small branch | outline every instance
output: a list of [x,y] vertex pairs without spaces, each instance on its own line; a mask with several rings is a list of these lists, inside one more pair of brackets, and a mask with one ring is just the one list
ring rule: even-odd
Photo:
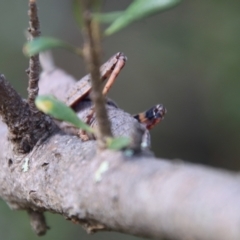
[[[28,102],[22,99],[6,80],[4,76],[0,74],[0,114],[2,117],[3,122],[5,122],[9,130],[9,139],[13,146],[15,154],[23,153],[27,153],[39,142],[43,141],[46,137],[52,133],[56,126],[50,118],[41,112],[36,109],[34,101],[38,93],[38,89],[39,73],[40,69],[38,56],[30,58],[29,81],[29,89],[28,87],[29,95]],[[39,36],[39,21],[38,23],[36,4],[34,0],[30,0],[29,6],[30,8],[29,12],[30,20],[30,27],[29,31],[33,37]]]
[[[39,79],[40,69],[39,55],[37,53],[37,55],[30,57],[29,64],[29,69],[25,72],[27,72],[29,78],[28,95],[28,102],[31,109],[31,110],[36,112],[38,111],[36,108],[35,104],[35,100],[38,94],[39,89],[38,86]],[[28,31],[30,35],[30,41],[35,38],[40,36],[40,25],[39,21],[38,16],[36,1],[34,0],[29,0],[29,9],[28,13],[29,17],[29,26]]]
[[111,137],[112,135],[111,130],[111,126],[107,113],[105,106],[106,102],[104,97],[102,93],[102,85],[100,79],[100,41],[99,26],[97,22],[93,20],[91,14],[90,9],[90,5],[89,1],[83,0],[82,3],[83,7],[84,25],[83,35],[84,35],[84,51],[85,60],[86,64],[91,76],[92,82],[91,100],[93,101],[95,107],[94,110],[96,113],[96,117],[98,124],[98,134],[97,138],[100,148],[104,148],[106,144],[105,139],[107,137]]
[[34,147],[37,142],[45,136],[49,135],[55,127],[55,125],[48,116],[46,116],[39,112],[41,114],[33,114],[29,107],[28,103],[20,97],[20,96],[5,79],[4,75],[0,75],[0,114],[2,117],[3,122],[5,122],[8,127],[9,131],[9,139],[13,144],[15,153],[26,153],[30,151]]
[[15,150],[22,152],[28,152],[31,144],[27,143],[27,139],[24,136],[24,132],[26,132],[28,127],[26,123],[27,122],[23,122],[23,118],[30,117],[31,115],[28,105],[20,96],[11,86],[5,79],[4,75],[0,75],[0,114],[2,117],[3,122],[7,124],[9,131],[9,138],[15,145]]
[[44,236],[49,228],[46,222],[46,221],[45,217],[43,213],[38,211],[34,211],[31,209],[29,209],[28,212],[30,219],[30,223],[34,232],[39,236]]

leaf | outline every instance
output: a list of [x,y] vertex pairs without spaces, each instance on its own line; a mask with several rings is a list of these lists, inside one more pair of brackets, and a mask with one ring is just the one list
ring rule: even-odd
[[79,128],[91,133],[95,133],[94,132],[93,128],[92,128],[81,120],[80,120],[74,111],[63,103],[52,96],[46,95],[41,95],[43,96],[38,96],[35,101],[35,103],[38,109],[47,114],[55,118],[63,121],[68,122]]
[[43,51],[49,50],[55,48],[63,48],[79,54],[79,49],[78,49],[71,45],[61,40],[49,37],[39,37],[27,43],[26,43],[23,48],[23,50],[24,54],[28,56],[32,56],[37,54]]
[[130,139],[127,137],[119,137],[115,138],[108,138],[107,141],[107,148],[113,150],[120,150],[127,147],[130,143]]
[[137,20],[145,18],[149,16],[166,10],[176,5],[182,1],[180,0],[134,0],[124,12],[105,30],[105,35],[110,35],[129,25],[131,23]]
[[102,23],[111,23],[121,16],[122,15],[124,11],[114,11],[116,12],[104,13],[96,13],[94,14],[94,18],[98,21]]

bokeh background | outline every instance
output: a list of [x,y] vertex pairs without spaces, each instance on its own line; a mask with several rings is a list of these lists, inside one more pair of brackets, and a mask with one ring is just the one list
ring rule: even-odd
[[[152,139],[152,148],[158,157],[183,160],[238,171],[240,167],[240,46],[240,0],[235,0],[185,0],[174,9],[138,22],[104,40],[103,45],[103,62],[120,50],[128,56],[128,62],[111,91],[110,95],[126,112],[135,113],[144,110],[157,103],[163,103],[168,111],[164,121],[151,131]],[[0,70],[22,95],[26,97],[27,78],[25,72],[29,61],[22,55],[22,47],[25,41],[24,32],[28,25],[27,10],[27,0],[0,0]],[[80,32],[72,16],[71,0],[50,0],[48,1],[38,1],[40,14],[42,34],[63,39],[75,45],[82,45],[82,40]],[[30,229],[27,214],[23,212],[11,211],[4,202],[0,200],[0,239],[16,240],[37,239]],[[93,236],[89,236],[78,226],[66,221],[62,217],[47,213],[48,222],[52,229],[41,239],[45,240],[52,239],[135,239],[126,235],[113,233],[99,233]],[[55,50],[54,55],[57,65],[79,79],[86,73],[81,59],[63,50]],[[104,6],[104,11],[122,10],[126,8],[131,1],[127,0],[107,0]]]

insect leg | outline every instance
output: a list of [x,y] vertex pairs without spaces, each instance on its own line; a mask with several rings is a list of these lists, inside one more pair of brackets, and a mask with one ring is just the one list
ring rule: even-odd
[[106,96],[106,95],[109,91],[115,81],[121,70],[124,66],[127,59],[124,55],[120,55],[118,61],[115,66],[108,80],[107,81],[106,85],[104,87],[103,91],[103,95]]

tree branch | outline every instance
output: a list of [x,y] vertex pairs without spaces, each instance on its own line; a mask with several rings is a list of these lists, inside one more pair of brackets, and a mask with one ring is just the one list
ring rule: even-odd
[[[61,214],[68,219],[79,223],[89,232],[100,230],[118,231],[139,236],[161,239],[177,239],[236,240],[240,238],[239,226],[240,222],[240,183],[239,176],[225,171],[215,170],[201,166],[155,159],[151,157],[146,157],[143,153],[137,156],[129,157],[120,152],[105,151],[95,157],[96,141],[90,141],[83,143],[76,137],[69,136],[57,133],[31,155],[27,173],[21,170],[26,159],[13,159],[10,165],[9,160],[12,153],[4,147],[0,154],[1,167],[0,182],[0,196],[15,209],[32,209],[42,211],[49,211]],[[6,139],[1,138],[1,146],[6,145]],[[107,166],[105,170],[101,170],[103,165]]]
[[[229,172],[181,162],[174,162],[153,158],[149,152],[144,151],[129,157],[125,152],[118,152],[104,151],[96,155],[96,141],[82,142],[79,138],[56,131],[44,143],[35,147],[31,153],[24,155],[17,155],[12,152],[11,143],[7,141],[7,133],[4,127],[1,127],[0,178],[0,196],[14,209],[25,209],[36,212],[48,211],[61,214],[68,219],[80,224],[89,232],[104,230],[118,231],[144,237],[163,239],[235,240],[240,239],[240,232],[239,228],[240,222],[240,181],[239,175]],[[108,105],[108,110],[114,134],[133,136],[133,126],[138,123],[133,117],[112,105]],[[92,108],[91,102],[85,101],[82,113]]]
[[[187,164],[180,161],[173,162],[154,158],[148,149],[130,153],[126,151],[113,152],[108,150],[102,151],[97,154],[96,141],[83,142],[78,137],[69,135],[56,128],[51,119],[43,114],[36,114],[25,100],[21,98],[5,79],[3,75],[0,75],[0,114],[7,125],[9,134],[4,124],[0,124],[0,147],[0,196],[14,209],[26,209],[30,215],[31,223],[38,234],[44,234],[48,228],[42,213],[48,211],[60,214],[69,220],[79,223],[89,232],[102,230],[117,231],[143,237],[162,239],[234,240],[240,239],[240,178],[237,174],[221,170],[216,170],[198,165]],[[147,139],[149,147],[149,132],[129,114],[116,107],[112,102],[108,101],[106,106],[111,124],[112,131],[114,136],[129,136],[138,149],[143,138]],[[60,83],[65,87],[72,84],[72,79],[60,70],[52,71],[43,75],[48,84],[43,92],[52,91],[57,96],[63,93],[63,89],[59,90],[56,80],[62,79]],[[78,105],[78,114],[83,119],[92,107],[91,101],[86,100]],[[47,139],[36,144],[46,133]]]

